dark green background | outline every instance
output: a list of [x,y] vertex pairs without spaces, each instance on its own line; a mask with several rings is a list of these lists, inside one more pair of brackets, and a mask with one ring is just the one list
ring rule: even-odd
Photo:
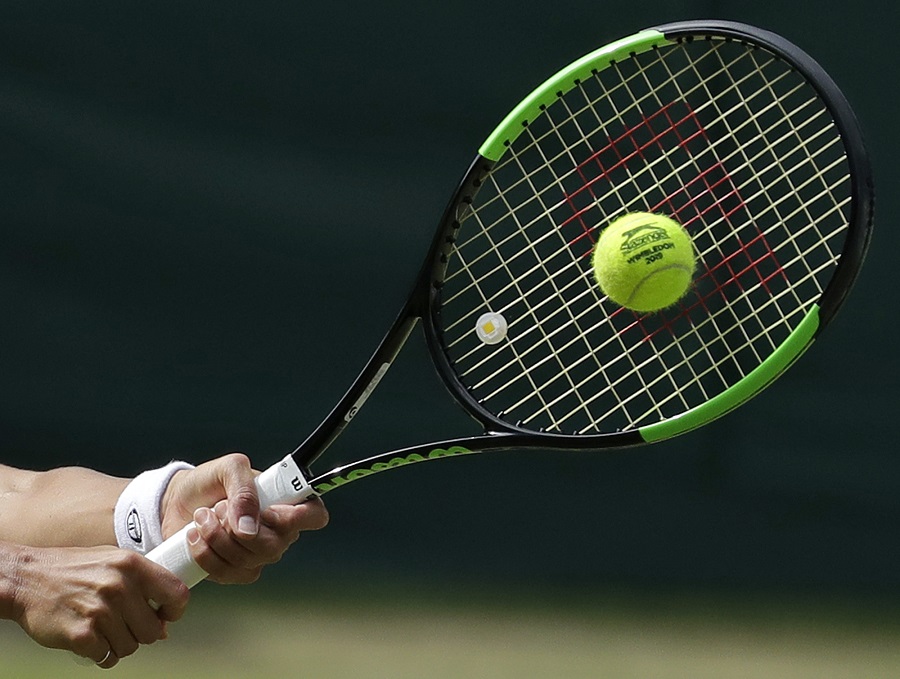
[[[875,246],[847,308],[804,360],[759,399],[710,427],[654,447],[605,454],[502,454],[423,465],[384,475],[327,497],[333,520],[327,531],[303,539],[279,575],[379,577],[395,573],[421,579],[692,586],[863,588],[886,591],[900,583],[900,466],[893,434],[897,400],[896,315],[897,111],[896,3],[874,0],[851,2],[631,2],[452,0],[445,2],[73,2],[28,0],[0,8],[0,460],[34,468],[77,463],[124,475],[177,458],[200,461],[230,450],[245,450],[263,467],[287,452],[316,424],[356,374],[402,302],[445,202],[479,144],[512,105],[552,72],[601,44],[659,22],[706,17],[739,19],[779,32],[813,54],[844,89],[865,127],[880,190]],[[472,429],[448,402],[419,345],[414,345],[335,449],[343,459]]]

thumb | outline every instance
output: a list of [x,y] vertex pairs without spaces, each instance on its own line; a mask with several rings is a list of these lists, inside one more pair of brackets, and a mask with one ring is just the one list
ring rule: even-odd
[[253,537],[257,535],[259,528],[260,503],[256,486],[254,481],[256,474],[251,467],[249,459],[244,454],[232,454],[221,459],[220,479],[226,493],[227,503],[227,514],[228,524],[237,535],[243,537]]

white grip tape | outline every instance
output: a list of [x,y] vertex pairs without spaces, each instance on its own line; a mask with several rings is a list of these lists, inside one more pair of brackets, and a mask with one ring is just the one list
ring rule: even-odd
[[[317,494],[291,456],[287,455],[283,460],[264,471],[255,480],[261,510],[276,504],[298,504]],[[169,570],[181,579],[188,587],[192,587],[207,577],[207,573],[195,562],[189,548],[187,534],[190,529],[197,526],[193,521],[161,544],[146,554],[147,558]]]
[[192,521],[147,554],[146,558],[166,568],[180,578],[188,587],[192,587],[206,578],[208,574],[197,564],[190,552],[187,535],[188,531],[197,525]]
[[283,460],[264,471],[256,479],[256,485],[259,495],[260,505],[263,509],[275,504],[298,504],[316,494],[303,473],[291,455],[287,455]]

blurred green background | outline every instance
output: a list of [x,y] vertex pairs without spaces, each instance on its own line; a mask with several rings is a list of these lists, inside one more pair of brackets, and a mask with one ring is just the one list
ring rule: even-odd
[[[351,627],[330,637],[363,647],[378,611],[405,589],[415,610],[455,626],[461,659],[475,620],[521,620],[497,642],[518,659],[527,648],[535,676],[593,676],[547,670],[568,647],[544,643],[553,620],[592,650],[589,663],[613,676],[707,676],[674,649],[686,640],[735,657],[747,676],[807,676],[771,668],[761,658],[780,658],[787,636],[765,636],[813,616],[824,625],[790,662],[822,657],[833,636],[878,645],[849,656],[848,677],[900,654],[893,603],[900,580],[900,467],[891,423],[897,405],[892,217],[897,213],[897,54],[893,35],[900,16],[896,3],[690,1],[509,3],[501,0],[284,2],[71,2],[31,0],[3,3],[0,45],[0,460],[32,468],[79,463],[124,476],[178,457],[197,462],[231,450],[244,450],[262,467],[291,450],[320,420],[358,372],[407,293],[443,207],[481,141],[517,101],[558,68],[609,40],[667,21],[703,17],[741,20],[779,32],[812,54],[843,88],[860,117],[873,159],[879,196],[874,247],[848,305],[819,343],[765,395],[705,429],[654,447],[602,454],[508,453],[413,466],[329,495],[330,528],[304,537],[283,563],[267,572],[258,592],[276,591],[268,632],[296,643],[315,620],[347,620]],[[328,459],[340,460],[474,429],[444,395],[421,346],[412,344]],[[203,588],[195,620],[215,620],[219,630],[251,613],[253,596]],[[427,651],[412,634],[408,646],[326,676],[423,676],[399,658]],[[0,626],[0,648],[15,648],[32,666],[45,656],[11,624]],[[662,658],[658,670],[638,665],[632,675],[601,652],[610,647]],[[220,656],[250,654],[260,630],[240,636]],[[526,676],[520,664],[487,661],[491,676]],[[296,649],[299,668],[327,634],[316,633]],[[410,612],[397,602],[388,611],[400,625]],[[189,620],[177,643],[199,642]],[[538,597],[541,607],[521,608],[534,592],[559,592]],[[809,603],[834,602],[827,615]],[[720,610],[707,596],[729,600]],[[647,629],[635,622],[648,609]]]

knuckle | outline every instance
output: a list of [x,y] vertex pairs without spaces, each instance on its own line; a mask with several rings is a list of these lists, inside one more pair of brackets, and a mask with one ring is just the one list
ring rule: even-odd
[[121,643],[115,654],[119,659],[132,655],[139,649],[140,645],[137,640],[133,638]]
[[209,565],[215,563],[215,555],[211,548],[205,543],[203,541],[191,546],[191,556],[203,570],[210,572]]
[[329,524],[330,520],[330,515],[327,509],[322,504],[320,511],[315,514],[317,518],[315,525],[315,529],[320,529],[324,528]]
[[111,558],[112,568],[120,573],[130,573],[140,570],[143,563],[143,557],[136,552],[125,549],[120,549]]
[[98,630],[103,623],[111,617],[110,610],[109,596],[103,592],[99,592],[99,595],[83,605],[81,613],[83,625],[87,626],[90,632],[85,631],[84,634],[98,634]]
[[256,505],[258,506],[259,502],[255,488],[251,486],[245,486],[247,487],[242,487],[232,499],[241,506]]
[[179,606],[183,609],[187,606],[191,597],[191,590],[186,584],[179,579],[178,578],[176,583],[174,583],[174,594],[173,598]]
[[244,568],[252,569],[256,569],[266,565],[271,565],[280,561],[284,553],[291,544],[280,541],[279,542],[268,546],[255,555],[253,561],[246,564]]
[[258,581],[261,575],[262,569],[262,565],[254,568],[243,569],[237,572],[235,581],[235,584],[252,584]]
[[232,567],[221,569],[216,573],[210,576],[210,579],[220,584],[227,585],[245,585],[252,584],[258,581],[264,566],[258,565],[251,568],[244,568]]
[[330,520],[330,513],[320,499],[314,502],[309,502],[304,505],[308,508],[305,517],[304,530],[318,530],[326,527]]
[[[176,618],[167,618],[173,621],[181,617],[186,609],[191,598],[191,591],[179,578],[175,578],[169,584],[165,591],[166,599],[166,612],[171,615],[176,615]],[[201,568],[204,565],[200,564]]]
[[228,568],[243,572],[249,569],[253,569],[260,566],[261,561],[268,559],[269,555],[265,552],[269,550],[262,550],[259,552],[250,552],[242,550],[240,551],[234,551],[222,556]]
[[269,559],[268,555],[247,554],[243,554],[232,559],[232,565],[236,568],[242,571],[257,568],[261,562]]
[[165,621],[176,622],[182,618],[186,610],[190,596],[189,592],[184,594],[182,598],[174,598],[166,604],[162,610],[162,617]]
[[161,620],[158,625],[149,627],[140,631],[136,635],[136,639],[140,644],[149,645],[154,643],[162,638],[164,629]]
[[83,619],[71,627],[68,636],[68,640],[72,650],[80,655],[87,656],[99,641],[99,635],[95,626],[91,620],[87,619]]
[[104,610],[109,604],[120,601],[125,595],[127,588],[125,580],[119,573],[110,573],[99,579],[96,585],[96,591],[103,604],[99,601],[95,604],[97,612]]
[[233,452],[223,457],[223,461],[229,466],[242,471],[251,469],[251,463],[249,457],[245,454],[241,452]]

